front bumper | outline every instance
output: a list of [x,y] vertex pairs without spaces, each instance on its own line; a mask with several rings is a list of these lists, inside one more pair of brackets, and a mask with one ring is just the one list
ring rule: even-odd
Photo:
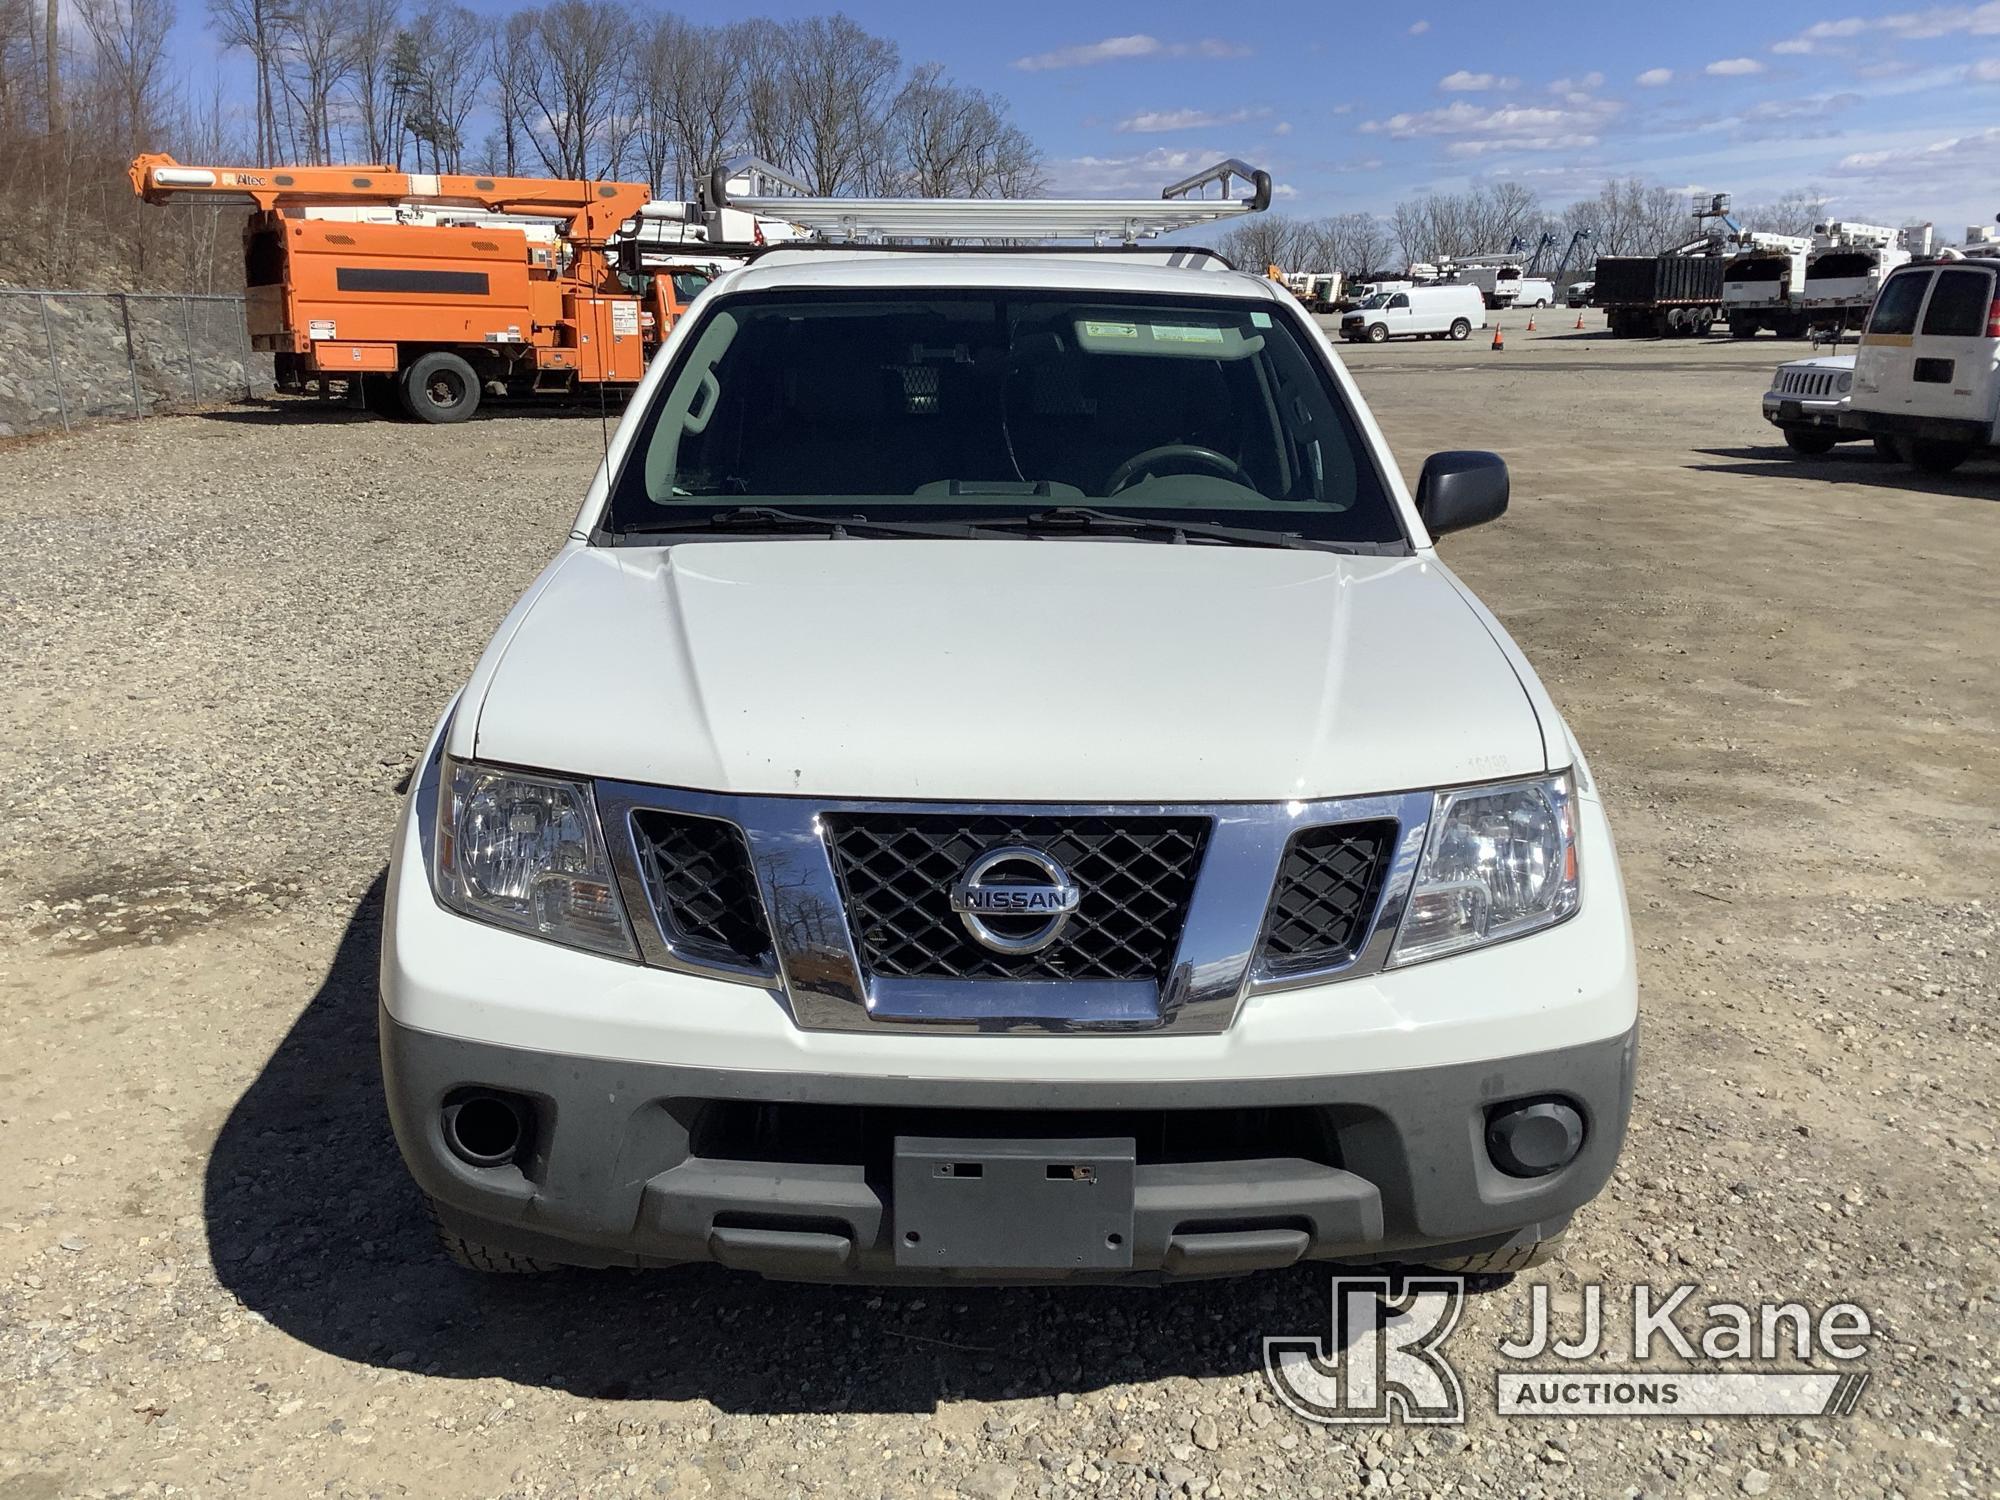
[[[405,1160],[449,1229],[488,1246],[570,1264],[635,1266],[707,1261],[788,1279],[888,1282],[1148,1279],[1239,1273],[1310,1259],[1423,1259],[1495,1249],[1552,1236],[1606,1184],[1624,1136],[1633,1086],[1636,1032],[1554,1051],[1485,1062],[1372,1074],[1210,1082],[996,1082],[731,1071],[550,1054],[434,1035],[402,1024],[382,1012],[381,1053],[391,1117]],[[972,1268],[932,1269],[897,1253],[899,1226],[892,1163],[899,1140],[915,1137],[965,1143],[967,1155],[1015,1139],[1083,1147],[1121,1134],[1134,1145],[1129,1266],[1069,1271],[1018,1263],[1019,1214],[993,1213],[994,1254]],[[1522,1179],[1500,1171],[1485,1146],[1494,1106],[1532,1098],[1556,1098],[1576,1109],[1585,1131],[1578,1155],[1550,1175]],[[443,1108],[473,1087],[521,1097],[529,1122],[521,1151],[503,1165],[469,1166],[445,1144]],[[1213,1122],[1244,1154],[1184,1149]]]
[[1859,437],[1860,433],[1843,433],[1841,420],[1842,404],[1840,400],[1812,400],[1766,392],[1762,402],[1763,415],[1767,421],[1780,428],[1817,429],[1844,436]]
[[[1436,1259],[1550,1237],[1605,1184],[1623,1139],[1633,1079],[1636,978],[1630,926],[1609,827],[1585,773],[1576,829],[1585,880],[1580,911],[1558,927],[1470,953],[1324,984],[1251,993],[1226,1031],[1187,1035],[939,1034],[895,1028],[811,1032],[792,1023],[782,992],[614,960],[503,931],[442,909],[429,889],[419,830],[407,804],[389,877],[381,968],[383,1072],[391,1116],[405,1160],[449,1229],[494,1248],[560,1262],[621,1266],[708,1260],[789,1278],[862,1280],[1148,1278],[1241,1272],[1299,1259]],[[997,1142],[1129,1143],[1129,1253],[1117,1268],[1062,1271],[1024,1263],[1006,1243],[972,1269],[926,1270],[898,1251],[895,1142],[919,1136],[989,1148]],[[1493,1107],[1544,1097],[1563,1101],[1583,1126],[1577,1155],[1544,1177],[1510,1177],[1496,1165],[1485,1138]],[[473,1089],[510,1095],[528,1124],[522,1146],[494,1165],[471,1165],[446,1144],[444,1110]]]

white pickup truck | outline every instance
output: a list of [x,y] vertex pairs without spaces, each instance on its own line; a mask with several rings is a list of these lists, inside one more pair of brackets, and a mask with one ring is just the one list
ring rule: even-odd
[[1491,453],[1434,453],[1412,493],[1328,339],[1281,289],[1200,252],[876,251],[779,248],[716,280],[679,324],[631,402],[564,544],[498,630],[424,752],[395,842],[382,955],[381,1049],[395,1134],[453,1256],[485,1271],[712,1261],[781,1278],[976,1282],[1194,1277],[1325,1259],[1505,1272],[1538,1261],[1611,1174],[1627,1124],[1635,1057],[1635,950],[1600,786],[1522,652],[1437,552],[1438,538],[1506,510],[1507,470]]

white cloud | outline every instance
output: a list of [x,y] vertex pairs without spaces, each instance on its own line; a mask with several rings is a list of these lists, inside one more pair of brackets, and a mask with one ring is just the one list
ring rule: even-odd
[[1598,89],[1605,83],[1605,75],[1596,70],[1575,78],[1563,77],[1548,84],[1548,92],[1564,95]]
[[1710,76],[1725,77],[1749,76],[1763,73],[1766,69],[1764,64],[1754,58],[1738,57],[1710,62],[1703,71]]
[[1983,4],[1935,6],[1921,11],[1896,12],[1870,18],[1852,16],[1814,23],[1793,37],[1778,42],[1771,50],[1784,55],[1800,55],[1825,50],[1825,43],[1845,43],[1872,31],[1903,39],[1924,40],[1957,34],[2000,35],[2000,0],[1987,0]]
[[1793,99],[1771,99],[1762,101],[1743,112],[1741,118],[1753,121],[1773,121],[1806,119],[1839,113],[1862,103],[1864,98],[1858,93],[1845,92],[1837,94]]
[[1298,189],[1290,184],[1276,184],[1272,190],[1272,197],[1280,199],[1289,199],[1298,197]]
[[1147,134],[1216,127],[1239,124],[1252,118],[1252,110],[1238,109],[1224,114],[1190,108],[1168,110],[1142,111],[1118,122],[1114,128],[1118,133]]
[[1636,76],[1635,82],[1642,87],[1658,87],[1673,81],[1674,75],[1672,70],[1664,67],[1656,67],[1645,71]]
[[1049,165],[1051,196],[1156,196],[1161,187],[1208,166],[1230,154],[1218,147],[1180,148],[1159,147],[1123,157],[1088,155],[1059,159]]
[[1450,74],[1439,80],[1438,88],[1447,92],[1477,92],[1518,87],[1518,78],[1500,76],[1487,72],[1475,73],[1461,69]]
[[1570,133],[1517,137],[1500,140],[1469,140],[1452,142],[1446,148],[1447,157],[1457,160],[1467,160],[1503,151],[1517,151],[1534,152],[1584,149],[1599,144],[1597,135]]
[[1287,121],[1281,121],[1272,127],[1272,135],[1281,137],[1288,136],[1293,132],[1293,125]]
[[1623,108],[1616,100],[1588,99],[1582,104],[1481,107],[1462,100],[1435,110],[1400,113],[1381,120],[1365,121],[1358,129],[1365,134],[1383,134],[1395,139],[1445,138],[1447,156],[1464,159],[1504,150],[1531,152],[1584,148],[1598,144],[1598,131]]
[[1849,154],[1838,162],[1838,170],[1873,175],[1890,175],[1883,169],[1892,169],[1896,173],[1953,162],[1985,161],[1994,147],[2000,146],[2000,127],[1990,127],[1971,135],[1944,139],[1924,146],[1897,148]]
[[1190,42],[1169,43],[1144,33],[1104,38],[1095,42],[1065,47],[1016,59],[1013,66],[1020,70],[1037,71],[1082,67],[1113,61],[1154,58],[1185,57],[1229,58],[1249,55],[1249,47],[1218,38],[1206,38]]
[[1422,35],[1431,30],[1431,24],[1428,20],[1420,19],[1411,25],[1408,29],[1408,34],[1414,36]]
[[1974,63],[1967,72],[1970,79],[1980,82],[2000,82],[2000,58],[1987,58]]

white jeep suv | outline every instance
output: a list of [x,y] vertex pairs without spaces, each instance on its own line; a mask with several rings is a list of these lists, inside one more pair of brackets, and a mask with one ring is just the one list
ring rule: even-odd
[[395,841],[382,960],[381,1053],[396,1136],[453,1255],[484,1270],[716,1262],[784,1278],[887,1280],[1153,1279],[1244,1272],[1311,1258],[1503,1271],[1534,1263],[1611,1174],[1628,1118],[1635,1056],[1635,955],[1610,829],[1583,756],[1519,649],[1435,551],[1435,537],[1504,512],[1508,475],[1491,453],[1434,454],[1413,497],[1327,338],[1279,288],[1200,253],[809,250],[780,249],[718,279],[680,323],[629,406],[567,542],[503,623],[426,751]]

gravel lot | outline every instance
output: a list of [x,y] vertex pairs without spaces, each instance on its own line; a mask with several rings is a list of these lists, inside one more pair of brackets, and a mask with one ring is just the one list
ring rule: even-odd
[[[1779,344],[1615,343],[1557,313],[1495,355],[1479,345],[1388,345],[1351,361],[1410,474],[1437,447],[1497,447],[1515,467],[1510,518],[1445,545],[1521,640],[1589,748],[1618,830],[1641,948],[1645,1053],[1630,1143],[1613,1189],[1581,1217],[1559,1264],[1480,1288],[1452,1342],[1473,1413],[1463,1428],[1310,1428],[1274,1406],[1258,1373],[1260,1337],[1326,1328],[1323,1269],[1157,1292],[818,1290],[708,1273],[568,1275],[524,1285],[467,1278],[434,1254],[383,1116],[372,1036],[381,878],[400,782],[496,621],[565,532],[601,438],[595,416],[513,415],[437,430],[288,408],[237,407],[14,446],[0,455],[0,681],[11,709],[0,777],[0,1500],[77,1495],[874,1495],[1020,1500],[1042,1495],[1989,1495],[2000,1491],[1994,1017],[2000,993],[2000,588],[2000,464],[1922,481],[1856,447],[1795,461],[1755,409]],[[1858,1414],[1810,1421],[1516,1420],[1493,1415],[1495,1348],[1544,1281],[1564,1309],[1593,1281],[1616,1306],[1640,1280],[1718,1298],[1861,1302],[1878,1325]]]

